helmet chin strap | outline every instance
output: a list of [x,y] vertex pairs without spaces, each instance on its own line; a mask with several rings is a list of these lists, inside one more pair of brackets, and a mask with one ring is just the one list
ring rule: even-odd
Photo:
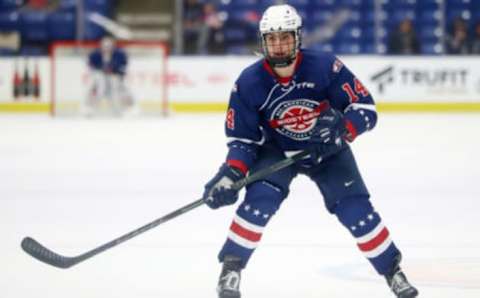
[[269,64],[272,68],[280,68],[287,67],[292,64],[296,57],[296,54],[293,54],[287,57],[271,57],[267,55],[266,59]]

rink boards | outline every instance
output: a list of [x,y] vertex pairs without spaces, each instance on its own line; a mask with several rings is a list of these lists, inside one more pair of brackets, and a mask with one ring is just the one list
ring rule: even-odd
[[[468,56],[402,57],[380,56],[344,56],[342,60],[359,78],[374,96],[380,111],[426,111],[430,112],[455,111],[461,112],[480,111],[480,60]],[[190,57],[170,56],[167,62],[167,70],[163,78],[156,78],[165,84],[168,104],[171,111],[178,112],[216,112],[225,110],[230,91],[241,70],[259,58],[252,56]],[[3,57],[0,61],[0,67],[3,71],[0,75],[0,111],[15,112],[49,112],[52,95],[50,76],[51,66],[47,58],[38,58],[27,63],[38,65],[38,75],[40,79],[40,91],[39,97],[13,98],[13,86],[15,67],[20,67],[16,59]],[[69,81],[74,94],[83,92],[81,83],[75,87]],[[140,98],[140,101],[147,101],[147,98]]]

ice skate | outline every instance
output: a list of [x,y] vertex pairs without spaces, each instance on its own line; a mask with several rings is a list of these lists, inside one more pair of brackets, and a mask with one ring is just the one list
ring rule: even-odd
[[223,263],[223,267],[219,280],[217,288],[218,296],[220,298],[240,298],[241,296],[239,289],[241,277],[241,262],[240,258],[233,256],[225,256]]
[[393,268],[390,273],[385,275],[388,284],[392,291],[396,296],[398,298],[413,298],[418,296],[418,290],[409,283],[405,275],[402,271],[399,265],[402,256],[399,256]]

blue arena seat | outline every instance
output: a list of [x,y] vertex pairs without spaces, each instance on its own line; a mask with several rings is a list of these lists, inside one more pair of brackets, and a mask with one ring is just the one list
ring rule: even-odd
[[384,5],[390,9],[396,10],[397,9],[415,9],[419,1],[415,0],[391,0],[387,1],[384,1],[387,3]]
[[330,12],[334,11],[335,7],[336,7],[335,2],[334,0],[312,0],[311,4],[312,6],[312,10],[315,11],[330,11]]
[[362,3],[361,8],[362,9],[365,11],[372,10],[374,9],[376,0],[364,0],[360,2]]
[[49,34],[47,28],[47,20],[48,14],[43,11],[22,11],[20,15],[21,27],[21,33],[23,41],[32,42],[44,42],[49,40]]
[[75,14],[71,12],[53,12],[48,18],[47,25],[50,36],[52,40],[71,40],[75,39],[76,33]]
[[366,42],[371,42],[375,40],[376,39],[375,28],[374,26],[370,26],[363,28],[362,33],[362,40]]
[[421,53],[427,55],[438,55],[443,53],[443,49],[441,44],[437,42],[423,42],[421,46]]
[[363,14],[361,10],[357,9],[352,9],[350,10],[349,11],[349,15],[348,19],[346,23],[350,25],[358,25],[363,22]]
[[300,8],[301,9],[297,9],[298,14],[300,15],[302,19],[302,23],[306,23],[304,22],[308,19],[308,15],[309,11],[308,9]]
[[380,19],[380,22],[385,22],[387,19],[388,13],[384,11],[381,11],[379,16],[377,16],[375,12],[372,10],[366,10],[368,11],[364,11],[362,14],[363,23],[368,24],[374,24],[375,22],[377,17],[381,18]]
[[84,6],[86,10],[95,11],[96,11],[103,14],[109,14],[111,9],[111,1],[107,0],[84,0]]
[[333,48],[333,44],[326,42],[328,43],[317,43],[313,44],[308,48],[312,48],[311,49],[323,52],[333,52],[334,46]]
[[246,15],[252,11],[250,8],[240,8],[233,10],[229,11],[228,16],[228,17],[230,21],[239,22],[245,21],[246,17]]
[[441,35],[442,30],[440,26],[433,26],[429,25],[431,26],[423,26],[419,28],[419,36],[422,43],[424,42],[428,42],[432,43],[439,42]]
[[472,16],[472,22],[474,25],[480,22],[480,6],[479,9],[475,11],[474,12]]
[[474,1],[476,2],[472,2],[470,6],[470,8],[474,13],[479,12],[480,12],[480,1]]
[[417,3],[417,7],[419,10],[432,9],[440,9],[440,6],[441,2],[437,0],[422,0]]
[[8,12],[0,12],[0,31],[20,31],[19,13],[15,11],[12,11]]
[[85,17],[84,22],[85,22],[84,33],[84,39],[87,40],[97,40],[104,36],[105,35],[105,31],[103,28],[89,20],[88,17],[89,14],[93,12],[89,11],[86,11],[85,13]]
[[316,10],[311,13],[309,17],[315,24],[320,25],[325,23],[332,19],[333,15],[333,12],[329,11]]
[[58,10],[63,11],[68,11],[72,12],[76,10],[78,0],[60,0],[59,4],[58,5]]
[[374,42],[369,42],[371,43],[363,43],[362,45],[361,52],[364,54],[378,54],[377,47]]
[[[438,26],[440,25],[442,0],[381,0],[381,7],[380,16],[375,13],[374,8],[377,0],[291,0],[284,1],[296,7],[303,20],[304,34],[309,34],[319,27],[332,20],[337,10],[347,8],[352,13],[347,21],[331,40],[326,43],[314,44],[309,46],[324,51],[337,51],[344,54],[367,53],[384,53],[388,37],[386,33],[396,29],[399,23],[406,19],[412,20],[420,41],[428,45],[422,52],[429,54],[438,54],[439,49],[438,44],[440,39]],[[266,7],[280,1],[274,0],[232,0],[219,2],[221,9],[229,14],[228,22],[232,21],[232,26],[225,26],[225,37],[232,49],[228,51],[242,52],[245,50],[236,44],[251,39],[253,28],[251,23],[245,24],[245,14],[249,11],[255,11],[260,17],[262,12]],[[447,7],[447,25],[455,18],[461,16],[472,24],[480,19],[480,0],[443,0]],[[375,31],[378,16],[381,28],[379,37],[380,46],[375,45],[376,38]],[[107,1],[105,0],[84,0],[88,1]]]
[[446,5],[447,9],[469,9],[471,4],[472,3],[476,1],[466,0],[446,0]]
[[254,9],[258,9],[259,5],[258,1],[256,0],[230,0],[229,6],[233,9],[240,8],[238,7],[245,8]]
[[416,11],[413,9],[399,9],[394,11],[389,14],[389,21],[390,21],[397,24],[406,19],[411,19],[409,20],[415,21],[416,19]]
[[5,12],[19,8],[21,5],[23,3],[17,0],[0,0],[0,12]]
[[340,7],[351,9],[361,9],[363,5],[363,1],[361,0],[338,0],[334,2]]
[[247,46],[243,45],[230,45],[226,47],[226,51],[228,54],[235,55],[251,55],[252,53],[250,49]]
[[354,42],[341,42],[339,43],[335,43],[334,45],[334,49],[335,53],[340,54],[338,55],[345,54],[359,54],[361,51],[361,47],[360,43]]
[[226,27],[224,30],[224,35],[226,44],[227,43],[244,43],[247,41],[248,37],[248,32],[242,28],[238,28],[231,26],[233,27]]
[[472,12],[468,9],[450,9],[448,10],[447,11],[446,18],[447,24],[450,23],[455,19],[460,17],[467,21],[467,22],[471,20],[472,16]]
[[289,0],[288,3],[289,4],[293,6],[298,10],[299,9],[308,9],[309,5],[310,7],[310,0]]
[[438,24],[441,19],[441,14],[440,10],[430,9],[425,9],[420,12],[420,15],[418,20],[421,27],[422,26],[429,25]]
[[279,2],[276,0],[259,0],[259,5],[258,3],[260,10],[261,11],[263,12],[267,7],[268,7],[274,4],[276,4]]
[[363,29],[359,26],[350,26],[348,25],[343,27],[337,32],[335,36],[335,40],[343,41],[348,42],[355,41],[359,41],[362,37]]

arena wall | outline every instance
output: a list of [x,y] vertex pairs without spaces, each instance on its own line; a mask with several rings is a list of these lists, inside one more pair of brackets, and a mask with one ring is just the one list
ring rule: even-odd
[[[360,79],[373,95],[380,111],[399,112],[480,112],[480,59],[473,57],[448,57],[444,56],[424,57],[351,56],[341,57],[341,59]],[[244,68],[259,58],[252,56],[197,57],[169,57],[167,70],[163,83],[168,84],[168,101],[173,112],[221,112],[225,110],[230,91],[236,78]],[[51,64],[48,58],[0,58],[0,112],[38,112],[47,113],[49,109],[52,85],[50,80]],[[15,74],[23,78],[26,66],[28,67],[29,77],[38,76],[40,90],[37,96],[14,96]],[[78,84],[78,92],[83,93],[84,86]]]

